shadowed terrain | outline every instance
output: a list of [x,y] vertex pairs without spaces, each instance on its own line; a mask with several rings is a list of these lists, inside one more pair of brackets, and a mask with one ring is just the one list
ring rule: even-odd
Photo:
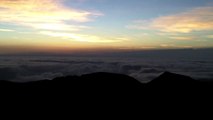
[[180,75],[168,72],[166,72],[161,75],[150,82],[146,84],[141,83],[135,79],[126,75],[109,73],[98,73],[88,74],[80,76],[72,76],[62,77],[56,78],[52,80],[43,80],[34,82],[18,83],[6,81],[0,81],[0,96],[16,97],[51,98],[55,97],[56,98],[76,98],[97,99],[95,98],[112,99],[135,98],[139,99],[142,97],[153,97],[151,98],[160,97],[187,97],[191,96],[195,97],[204,96],[212,93],[213,87],[213,82],[205,82],[197,81],[187,76]]

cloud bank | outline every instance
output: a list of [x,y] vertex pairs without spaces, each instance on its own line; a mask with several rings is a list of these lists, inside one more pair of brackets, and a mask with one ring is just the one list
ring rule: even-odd
[[[97,72],[105,72],[126,74],[135,78],[142,82],[147,82],[155,78],[164,72],[168,71],[185,75],[188,75],[196,79],[213,79],[213,60],[211,56],[208,55],[213,53],[212,52],[198,51],[187,51],[158,52],[154,53],[154,52],[143,54],[145,53],[135,53],[131,55],[127,53],[123,55],[124,57],[119,57],[116,55],[113,57],[85,57],[51,56],[36,56],[26,57],[22,56],[6,57],[0,57],[0,80],[10,80],[23,82],[26,81],[33,81],[47,79],[52,79],[56,77],[71,75],[79,75]],[[128,59],[124,56],[129,56]]]

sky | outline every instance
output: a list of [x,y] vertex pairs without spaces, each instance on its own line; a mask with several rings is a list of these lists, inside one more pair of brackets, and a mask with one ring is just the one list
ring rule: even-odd
[[126,50],[168,49],[204,48],[213,48],[213,0],[0,0],[0,54],[32,52],[57,52],[62,53],[66,52],[87,51],[104,51],[109,50],[113,51]]

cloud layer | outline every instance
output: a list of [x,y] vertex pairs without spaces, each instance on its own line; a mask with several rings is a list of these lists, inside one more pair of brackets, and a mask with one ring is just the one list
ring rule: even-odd
[[104,57],[104,55],[101,57],[87,57],[49,56],[40,56],[22,57],[24,56],[16,57],[0,57],[0,80],[2,79],[20,81],[30,81],[46,79],[50,79],[61,76],[86,74],[96,72],[104,72],[119,73],[128,75],[134,77],[142,82],[146,82],[151,80],[158,76],[163,72],[168,71],[191,76],[196,79],[212,79],[213,75],[212,56],[208,56],[213,52],[210,50],[205,51],[199,50],[195,51],[185,50],[178,51],[170,51],[139,53],[134,53],[130,54],[128,53],[124,53],[122,58],[120,54],[113,57]]

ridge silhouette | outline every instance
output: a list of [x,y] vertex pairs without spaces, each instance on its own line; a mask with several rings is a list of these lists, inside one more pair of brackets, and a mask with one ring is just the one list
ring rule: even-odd
[[126,99],[137,100],[139,101],[145,98],[149,98],[149,100],[152,100],[160,98],[171,98],[176,99],[192,97],[194,98],[201,97],[205,98],[209,98],[212,93],[213,89],[213,82],[204,82],[195,80],[190,77],[182,75],[166,72],[161,75],[150,82],[145,84],[146,83],[141,83],[135,79],[126,75],[110,73],[105,73],[101,72],[97,73],[88,74],[80,76],[73,76],[59,77],[52,80],[42,80],[33,82],[19,83],[12,82],[6,81],[0,81],[0,93],[1,97],[5,97],[5,96],[9,97],[30,98],[56,98],[76,99],[76,101],[86,99],[90,99],[91,101],[96,99],[105,100],[122,100]]

